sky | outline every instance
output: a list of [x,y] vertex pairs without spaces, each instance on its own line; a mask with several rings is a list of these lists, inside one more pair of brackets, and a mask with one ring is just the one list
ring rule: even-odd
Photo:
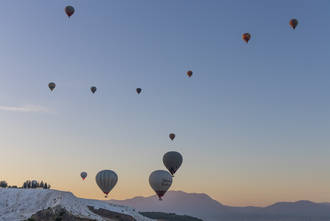
[[[148,196],[154,194],[147,180],[152,171],[165,168],[162,162],[162,155],[171,149],[182,153],[184,160],[174,179],[171,190],[205,193],[222,203],[237,206],[263,206],[280,201],[311,200],[319,202],[330,201],[330,117],[330,73],[330,43],[330,2],[326,0],[313,1],[301,0],[285,1],[203,0],[140,0],[113,1],[105,0],[54,1],[34,0],[29,1],[7,0],[0,3],[0,89],[0,180],[6,180],[11,185],[22,185],[26,179],[45,180],[55,189],[70,191],[79,197],[105,199],[94,181],[97,172],[104,169],[114,170],[118,175],[118,183],[109,196],[114,199],[124,199],[136,196]],[[68,5],[74,6],[77,12],[69,19],[65,16],[64,7]],[[290,28],[289,22],[293,17],[300,21],[295,31]],[[247,45],[240,37],[245,32],[251,33],[251,40]],[[58,85],[51,94],[47,86],[52,80]],[[86,181],[81,182],[80,171],[89,172]],[[95,85],[99,90],[93,95],[88,88]],[[170,141],[168,133],[176,133],[174,142]],[[191,69],[194,73],[190,79],[186,75],[186,71]],[[134,90],[138,87],[144,89],[139,96]]]

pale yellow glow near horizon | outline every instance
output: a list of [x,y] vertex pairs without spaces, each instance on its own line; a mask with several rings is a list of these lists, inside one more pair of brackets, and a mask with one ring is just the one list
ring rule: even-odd
[[[193,177],[186,177],[180,172],[175,178],[171,190],[179,190],[190,193],[205,193],[222,204],[234,206],[267,206],[275,202],[286,201],[311,200],[317,202],[325,202],[330,195],[330,191],[323,191],[327,188],[323,185],[316,185],[320,188],[313,188],[315,185],[314,181],[306,182],[302,186],[298,186],[297,183],[275,183],[265,181],[257,186],[253,186],[257,183],[246,183],[242,184],[237,180],[234,179],[230,182],[223,183],[219,185],[219,182],[215,183],[202,181],[191,183]],[[75,178],[70,176],[71,172],[69,169],[65,172],[61,173],[55,173],[51,176],[48,175],[32,177],[35,179],[48,181],[52,186],[53,189],[72,192],[76,197],[87,198],[104,200],[104,194],[100,191],[95,182],[95,176],[94,171],[89,173],[89,177],[83,182],[77,173]],[[149,196],[154,194],[148,183],[148,174],[145,173],[143,176],[126,175],[120,174],[118,183],[110,194],[108,199],[125,199],[137,196]],[[21,173],[21,169],[16,169],[9,173],[2,173],[1,180],[5,177],[9,184],[20,184],[25,180],[17,177]],[[41,167],[40,174],[48,174],[48,172]],[[312,191],[305,192],[307,186]],[[204,189],[206,191],[200,191]]]

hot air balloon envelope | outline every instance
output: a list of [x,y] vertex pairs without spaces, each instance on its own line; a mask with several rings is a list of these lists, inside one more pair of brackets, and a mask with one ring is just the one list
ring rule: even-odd
[[298,20],[296,19],[291,19],[289,23],[292,28],[295,29],[296,28],[298,24]]
[[172,183],[172,176],[167,171],[163,170],[156,170],[151,173],[149,177],[149,183],[152,188],[156,193],[159,198],[160,201],[164,195],[170,187]]
[[96,92],[97,88],[94,86],[93,85],[90,89],[93,94]]
[[87,172],[81,172],[81,174],[80,175],[83,180],[85,180],[85,179],[87,176]]
[[170,139],[173,140],[174,140],[174,139],[176,135],[174,133],[170,133],[169,136]]
[[49,89],[52,91],[55,89],[56,85],[54,82],[50,82],[48,85]]
[[250,33],[245,33],[242,35],[242,39],[247,43],[248,43],[251,37]]
[[70,6],[66,6],[65,9],[65,13],[66,13],[68,17],[70,17],[74,14],[75,10],[74,7],[69,5]]
[[171,151],[164,154],[163,158],[163,162],[165,166],[169,171],[173,176],[178,169],[179,169],[182,164],[183,160],[183,158],[181,154],[175,151]]
[[191,77],[193,74],[194,73],[190,70],[188,71],[187,72],[188,77]]
[[117,175],[114,171],[110,170],[103,170],[99,172],[98,173],[96,176],[96,182],[100,189],[101,189],[107,196],[112,189],[113,189],[116,184],[118,180],[118,176]]

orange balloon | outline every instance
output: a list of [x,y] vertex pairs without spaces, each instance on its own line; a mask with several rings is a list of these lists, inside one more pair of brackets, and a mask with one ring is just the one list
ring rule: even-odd
[[296,28],[298,24],[298,20],[296,19],[291,19],[289,23],[292,28],[295,29]]
[[242,39],[247,43],[248,43],[251,37],[250,33],[245,33],[242,35]]

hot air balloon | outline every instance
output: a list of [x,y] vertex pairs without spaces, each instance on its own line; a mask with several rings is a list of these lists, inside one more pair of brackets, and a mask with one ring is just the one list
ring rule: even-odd
[[55,89],[56,85],[54,82],[50,82],[48,85],[49,89],[52,91]]
[[105,198],[107,198],[107,196],[112,189],[113,189],[116,184],[118,180],[118,176],[117,175],[114,171],[110,170],[103,170],[99,172],[98,173],[96,176],[96,182],[100,189],[106,194]]
[[87,172],[81,172],[81,174],[80,175],[83,180],[85,180],[85,179],[87,176]]
[[169,138],[173,141],[176,135],[174,133],[170,133],[169,136]]
[[65,8],[65,12],[69,18],[73,15],[75,11],[74,7],[69,5],[70,6],[66,6]]
[[298,24],[298,20],[296,19],[291,19],[289,23],[292,28],[295,29]]
[[172,177],[175,173],[180,167],[183,161],[183,158],[181,154],[175,151],[171,151],[164,154],[163,158],[163,162],[165,166],[169,171],[172,175]]
[[97,88],[94,86],[93,85],[90,89],[93,94],[96,92]]
[[171,174],[164,170],[156,170],[151,173],[149,177],[149,183],[152,188],[156,193],[159,198],[159,200],[162,200],[162,198],[167,191],[170,187],[172,183],[172,178]]
[[250,33],[245,33],[242,35],[242,39],[247,43],[248,43],[251,37]]
[[188,77],[191,77],[193,74],[194,73],[190,70],[188,71],[187,72]]
[[136,91],[139,95],[142,91],[142,89],[141,88],[137,88]]

